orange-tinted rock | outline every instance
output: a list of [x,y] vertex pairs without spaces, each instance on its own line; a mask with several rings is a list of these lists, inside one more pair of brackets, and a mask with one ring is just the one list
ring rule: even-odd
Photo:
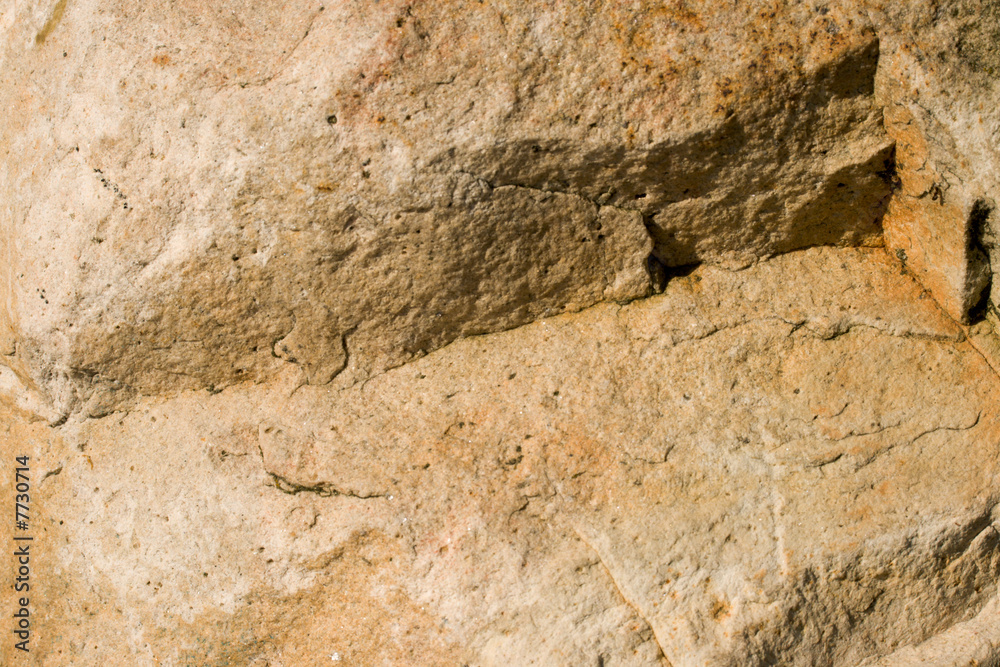
[[1000,300],[991,291],[992,265],[1000,266],[995,240],[997,224],[995,210],[1000,158],[995,137],[1000,119],[997,109],[997,78],[993,73],[991,35],[1000,35],[1000,14],[990,4],[985,12],[981,3],[958,1],[936,5],[921,2],[880,7],[876,15],[880,28],[882,51],[877,89],[880,100],[885,104],[885,126],[896,145],[895,155],[898,189],[890,203],[884,222],[886,246],[901,258],[953,318],[964,321],[982,317],[988,303]]
[[149,6],[81,0],[57,5],[19,0],[9,7],[2,64],[13,84],[0,93],[8,115],[1,131],[8,154],[0,187],[5,203],[0,220],[8,256],[0,347],[13,353],[10,365],[46,393],[59,413],[104,414],[139,396],[265,380],[289,362],[306,368],[308,382],[351,384],[467,335],[502,330],[606,300],[629,301],[658,289],[660,267],[706,262],[742,266],[777,253],[815,245],[877,245],[889,188],[885,169],[892,148],[873,94],[879,43],[866,14],[850,3],[748,5],[633,3],[300,2],[264,7],[236,0],[203,12],[183,4]]
[[[705,267],[670,283],[662,296],[548,319],[513,331],[468,339],[346,390],[303,386],[301,369],[277,382],[145,400],[132,411],[50,427],[6,414],[2,451],[30,454],[35,474],[33,524],[40,556],[37,564],[38,664],[375,665],[429,664],[654,665],[859,665],[917,644],[989,607],[1000,571],[993,520],[1000,463],[1000,381],[955,325],[883,251],[813,249],[780,257],[737,273]],[[982,648],[950,644],[951,655]]]
[[[0,9],[1,121],[0,196],[0,497],[15,501],[14,456],[30,456],[32,654],[0,642],[0,665],[46,665],[673,665],[941,666],[998,663],[1000,360],[995,203],[998,170],[1000,6],[968,0],[755,2],[410,2],[395,0],[125,4],[92,0],[8,0]],[[10,561],[0,571],[0,607],[14,609]],[[5,545],[30,530],[0,523]]]

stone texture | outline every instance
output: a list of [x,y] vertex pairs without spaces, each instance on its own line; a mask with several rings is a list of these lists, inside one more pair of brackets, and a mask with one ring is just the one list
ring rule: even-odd
[[998,620],[997,600],[994,599],[987,604],[974,619],[957,624],[946,631],[916,646],[906,647],[874,663],[878,667],[917,667],[923,665],[934,665],[938,667],[963,667],[996,664],[1000,650],[1000,624]]
[[628,305],[603,305],[492,336],[470,338],[348,389],[308,386],[304,368],[289,363],[279,382],[144,401],[134,411],[52,427],[7,415],[4,451],[30,451],[40,469],[36,518],[46,573],[37,601],[39,633],[40,664],[198,664],[321,665],[336,653],[345,664],[605,665],[856,665],[893,654],[973,617],[996,595],[1000,381],[955,323],[883,251],[815,249],[783,256],[736,273],[707,266],[668,284],[665,294]]
[[[129,4],[88,0],[3,0],[0,4],[1,125],[0,133],[0,453],[32,456],[33,653],[26,657],[0,641],[0,665],[459,665],[884,666],[1000,664],[997,613],[1000,337],[997,195],[997,4],[967,0],[756,2],[408,2],[397,0]],[[12,478],[2,475],[0,496],[13,498]],[[5,568],[2,606],[13,606]]]
[[8,156],[0,185],[5,204],[0,225],[8,242],[2,342],[10,366],[45,393],[59,413],[105,414],[138,395],[266,380],[288,359],[304,365],[310,382],[351,384],[464,336],[517,327],[546,315],[646,296],[661,283],[658,267],[710,262],[739,267],[776,253],[819,244],[881,244],[879,221],[887,203],[890,147],[874,92],[879,42],[865,12],[848,2],[748,4],[579,3],[311,2],[254,4],[232,0],[205,12],[200,5],[9,0],[1,63],[12,79],[30,82],[0,90],[7,115],[0,134]]
[[995,41],[1000,34],[1000,10],[994,2],[919,2],[879,6],[875,12],[880,29],[882,52],[877,89],[879,99],[886,105],[885,127],[894,140],[899,192],[891,201],[884,221],[886,245],[900,256],[954,319],[980,318],[988,303],[1000,303],[1000,292],[991,291],[992,267],[1000,267],[997,243],[996,196],[998,185],[1000,117],[996,106],[999,64],[995,54]]

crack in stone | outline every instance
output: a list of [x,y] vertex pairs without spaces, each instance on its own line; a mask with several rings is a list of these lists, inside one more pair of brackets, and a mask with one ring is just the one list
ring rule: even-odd
[[348,338],[353,335],[360,325],[354,325],[340,336],[343,355],[343,361],[339,368],[335,369],[332,374],[330,379],[323,384],[328,384],[332,381],[348,368],[351,360],[351,355]]
[[898,338],[924,340],[938,342],[957,342],[959,337],[946,334],[920,333],[911,331],[898,332],[861,322],[851,323],[843,327],[837,327],[818,331],[809,327],[809,319],[799,321],[791,320],[776,316],[753,318],[731,323],[718,325],[710,324],[711,330],[703,333],[686,335],[682,332],[669,332],[681,334],[673,340],[673,345],[702,341],[724,331],[761,323],[782,323],[792,327],[788,334],[790,336],[803,329],[809,337],[821,340],[833,340],[854,332],[854,329],[869,329],[883,335]]
[[39,481],[39,487],[47,478],[61,474],[64,468],[61,463],[57,468],[50,470],[46,471]]
[[[869,329],[877,333],[895,338],[920,340],[934,342],[960,342],[965,336],[961,333],[954,335],[903,331],[899,332],[865,323],[858,322],[830,331],[816,331],[809,328],[809,320],[795,321],[776,316],[747,319],[733,323],[716,326],[706,333],[689,335],[679,331],[669,331],[664,333],[672,336],[672,346],[701,341],[723,331],[766,322],[782,323],[790,326],[789,337],[803,328],[810,337],[822,340],[832,340],[851,333],[860,328]],[[381,370],[339,389],[339,391],[347,391],[359,385],[363,387],[376,378],[413,363],[427,354],[422,354]],[[492,336],[516,330],[549,318],[541,318],[533,321],[479,334],[469,335],[451,342],[431,352],[439,352],[463,340],[485,336]],[[592,309],[608,305],[609,301],[600,301],[592,305],[576,310],[566,310],[563,315],[587,312]],[[653,296],[635,298],[628,303],[641,302]],[[641,338],[632,340],[641,342]]]
[[[1000,379],[1000,359],[997,359],[985,349],[980,341],[977,340],[977,336],[971,334],[968,327],[964,327],[967,334],[967,339],[975,352],[981,357],[986,364],[994,373]],[[988,335],[997,336],[996,332]]]
[[934,433],[944,431],[958,432],[967,431],[975,428],[979,424],[982,413],[977,412],[975,417],[971,424],[954,426],[939,426],[928,429],[918,434],[904,443],[891,444],[886,447],[873,452],[870,456],[857,464],[854,471],[858,471],[901,446],[912,446],[919,440]]
[[[804,328],[810,336],[823,340],[831,340],[853,332],[856,328],[867,328],[884,335],[899,338],[943,342],[958,342],[969,337],[961,333],[954,335],[905,331],[899,332],[873,325],[859,322],[826,331],[815,331],[809,328],[809,320],[789,320],[778,315],[744,320],[722,325],[709,324],[711,331],[693,335],[680,331],[669,331],[664,333],[673,337],[673,345],[700,341],[726,330],[764,322],[784,323],[792,328],[787,335],[792,335]],[[368,382],[391,371],[404,367],[426,355],[421,354],[358,379],[343,387],[338,387],[338,391],[350,390],[360,385],[364,388]],[[357,324],[341,335],[341,344],[344,355],[344,362],[332,375],[330,382],[346,370],[351,361],[350,342],[349,338],[361,325]],[[270,347],[272,357],[301,366],[299,360],[280,357],[275,352],[278,343],[295,329],[297,318],[294,310],[287,310],[293,321],[289,328],[274,339]],[[547,318],[540,318],[530,322],[513,325],[509,327],[463,337],[490,336],[518,329]],[[605,306],[610,302],[602,300],[583,308],[568,310],[561,314],[585,312],[593,308]],[[1000,369],[990,363],[986,355],[976,347],[977,351],[1000,377]],[[183,376],[196,377],[189,374],[160,368],[162,372]],[[254,385],[265,384],[272,379],[252,380]],[[434,351],[442,350],[464,339],[460,338]],[[66,421],[68,414],[52,426],[58,426]],[[652,296],[639,297],[632,302],[642,301]],[[206,384],[205,388],[215,391],[215,386]],[[572,194],[555,192],[551,193],[577,197]],[[968,329],[959,324],[959,332]],[[87,418],[99,418],[104,415],[92,416]],[[126,388],[131,389],[126,383],[122,383]],[[186,343],[199,341],[181,341]],[[580,196],[583,201],[590,201]],[[127,415],[127,407],[123,407]]]
[[309,36],[317,19],[323,11],[322,7],[313,13],[309,20],[309,23],[301,37],[288,49],[286,54],[277,62],[272,73],[257,81],[250,81],[226,83],[195,88],[194,91],[211,90],[218,92],[226,89],[241,88],[239,89],[262,87],[267,86],[270,82],[283,73],[294,54]]
[[608,204],[606,196],[602,195],[595,199],[588,198],[581,194],[574,192],[558,190],[553,190],[517,183],[509,183],[497,184],[477,174],[464,170],[457,170],[453,173],[466,175],[487,185],[491,191],[508,188],[526,190],[549,196],[559,195],[573,198],[593,206],[598,213],[603,208],[624,212],[642,214],[638,208],[629,208]]
[[297,495],[301,493],[313,493],[320,497],[342,496],[366,500],[380,498],[384,498],[388,495],[382,492],[362,493],[340,489],[329,482],[320,482],[314,485],[305,485],[292,482],[275,473],[265,470],[272,480],[272,486],[283,493],[290,495]]
[[834,438],[827,438],[827,440],[834,442],[840,442],[852,438],[857,438],[880,434],[890,430],[898,428],[903,425],[902,421],[896,423],[885,425],[880,425],[875,429],[868,431],[857,431],[853,430],[845,435]]
[[625,593],[611,569],[607,565],[599,550],[584,537],[581,531],[574,526],[573,531],[581,541],[585,545],[594,553],[602,567],[610,579],[620,597],[649,628],[654,642],[660,651],[660,655],[666,663],[666,667],[672,667],[673,663],[669,658],[661,642],[656,633],[655,627],[648,619],[636,603],[631,600]]
[[321,497],[341,496],[365,500],[388,497],[388,492],[381,492],[361,493],[342,489],[330,482],[323,481],[312,485],[301,484],[291,481],[284,477],[268,470],[263,450],[258,441],[258,452],[260,456],[263,470],[271,479],[271,486],[283,493],[290,495],[297,495],[301,493],[311,493]]

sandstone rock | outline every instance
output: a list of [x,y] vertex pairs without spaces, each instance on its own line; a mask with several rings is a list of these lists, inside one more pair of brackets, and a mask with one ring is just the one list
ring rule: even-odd
[[651,294],[650,255],[669,267],[704,262],[743,266],[769,255],[819,244],[880,244],[879,222],[889,194],[887,163],[892,149],[873,93],[879,43],[865,12],[848,2],[724,6],[706,1],[673,7],[654,2],[580,4],[402,2],[254,4],[232,0],[207,11],[185,5],[10,0],[1,62],[11,78],[32,83],[4,88],[6,169],[1,181],[7,264],[2,341],[9,365],[46,394],[60,413],[105,414],[137,396],[271,378],[286,360],[301,364],[313,385],[339,377],[344,386],[422,355],[462,336],[502,330],[606,300],[626,301]]
[[37,649],[47,665],[94,664],[321,665],[336,654],[344,664],[607,665],[856,665],[891,654],[972,617],[995,596],[997,571],[998,379],[957,327],[883,251],[815,249],[783,256],[737,273],[705,267],[669,283],[664,295],[626,305],[603,305],[495,335],[471,338],[350,388],[301,386],[306,370],[291,366],[281,382],[146,400],[127,414],[71,421],[56,429],[7,417],[4,451],[28,451],[47,476],[37,489],[38,531],[45,575],[36,602],[40,617]]
[[917,667],[923,665],[934,665],[938,667],[966,667],[970,665],[985,665],[994,664],[1000,651],[1000,624],[998,620],[997,600],[995,598],[985,606],[975,618],[955,625],[944,632],[916,646],[906,647],[874,663],[878,667]]
[[920,2],[879,6],[876,12],[882,47],[877,95],[886,106],[886,128],[895,141],[899,191],[891,201],[884,223],[887,246],[901,257],[954,319],[980,318],[987,302],[1000,303],[1000,292],[991,291],[992,267],[1000,267],[997,243],[996,194],[998,186],[1000,114],[996,104],[1000,66],[995,54],[995,41],[1000,32],[1000,11],[994,3],[955,1],[944,3]]
[[[7,0],[0,10],[4,154],[0,165],[0,453],[31,458],[33,654],[0,642],[0,664],[79,665],[786,665],[872,666],[998,664],[1000,361],[997,220],[997,7],[969,0],[756,2],[328,2],[127,5],[86,0]],[[0,495],[14,498],[13,478],[2,475]],[[12,544],[12,525],[0,522],[0,540]]]

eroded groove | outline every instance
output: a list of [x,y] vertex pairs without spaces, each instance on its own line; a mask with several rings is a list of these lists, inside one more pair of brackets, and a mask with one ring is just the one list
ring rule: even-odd
[[628,597],[612,571],[605,562],[599,550],[585,538],[579,529],[573,527],[574,532],[583,544],[587,546],[595,555],[602,568],[607,574],[619,596],[649,628],[653,639],[659,650],[662,658],[666,663],[666,667],[672,667],[673,663],[669,658],[658,636],[657,636],[655,627],[644,614],[637,604]]
[[[919,440],[934,433],[945,431],[950,432],[960,432],[972,430],[978,426],[981,418],[981,413],[977,412],[971,423],[966,425],[948,426],[939,426],[924,430],[905,442],[896,443],[880,449],[874,452],[867,458],[858,462],[855,468],[856,471],[861,469],[871,464],[878,459],[890,453],[901,446],[906,447],[912,446]],[[880,429],[880,432],[887,429]]]
[[382,492],[361,493],[342,489],[330,482],[323,481],[312,485],[299,484],[273,472],[268,469],[263,449],[258,442],[258,451],[264,472],[271,478],[271,485],[280,492],[290,495],[297,495],[302,493],[314,494],[320,497],[342,496],[366,500],[387,497],[388,493]]
[[994,248],[994,235],[990,225],[990,218],[994,210],[987,201],[980,199],[975,202],[969,215],[968,226],[968,249],[969,259],[968,276],[970,291],[980,290],[978,296],[973,296],[972,303],[968,316],[969,323],[973,325],[984,320],[990,305],[993,276],[991,262],[991,252]]
[[310,493],[322,497],[342,496],[360,499],[366,499],[384,498],[388,494],[376,492],[367,494],[340,489],[328,482],[320,482],[314,485],[306,485],[298,484],[272,472],[266,471],[272,481],[272,486],[283,493],[290,495],[297,495],[301,493]]

